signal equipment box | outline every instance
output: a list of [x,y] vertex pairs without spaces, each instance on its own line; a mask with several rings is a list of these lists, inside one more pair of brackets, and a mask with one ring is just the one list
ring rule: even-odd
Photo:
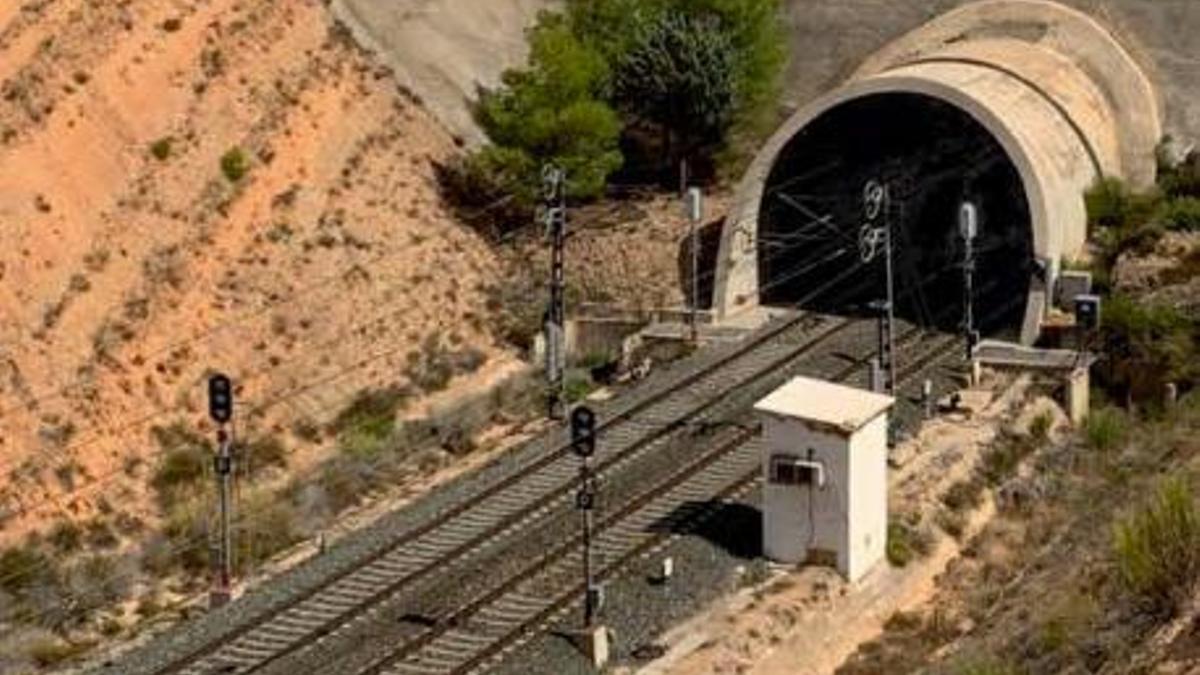
[[766,556],[779,562],[831,564],[850,581],[857,581],[885,556],[887,529],[887,466],[888,416],[894,404],[893,397],[799,376],[757,403],[755,409],[764,426],[763,546]]

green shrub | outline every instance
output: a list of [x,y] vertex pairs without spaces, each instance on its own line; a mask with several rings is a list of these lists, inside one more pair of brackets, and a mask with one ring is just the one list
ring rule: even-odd
[[69,520],[64,520],[56,523],[47,536],[47,541],[58,553],[67,554],[78,551],[82,544],[82,530],[77,524]]
[[416,388],[428,393],[434,393],[446,389],[455,375],[474,373],[486,362],[486,356],[481,350],[469,346],[455,350],[445,345],[439,335],[432,334],[425,339],[420,350],[409,354],[405,375]]
[[1085,200],[1089,224],[1094,228],[1106,228],[1120,230],[1128,230],[1145,224],[1151,220],[1161,201],[1161,197],[1158,193],[1146,194],[1133,193],[1120,179],[1104,178],[1085,193]]
[[223,174],[228,181],[232,183],[236,183],[246,176],[249,170],[249,161],[247,156],[241,148],[235,146],[227,151],[221,158],[220,163],[220,167]]
[[513,232],[527,226],[533,217],[532,205],[536,196],[536,183],[529,182],[536,171],[534,157],[522,150],[492,145],[461,157],[446,165],[438,167],[439,182],[448,201],[458,209],[458,217],[492,241],[499,241]]
[[1025,672],[1009,661],[988,655],[982,656],[970,655],[958,658],[949,671],[954,675],[1020,675]]
[[57,570],[52,560],[34,546],[26,545],[6,549],[0,552],[0,589],[12,594],[18,594],[38,584],[50,581],[56,576]]
[[92,555],[83,558],[68,568],[65,574],[73,604],[72,611],[78,615],[85,616],[96,611],[113,605],[128,597],[133,585],[133,577],[122,563],[126,560],[117,556]]
[[983,457],[983,464],[981,468],[981,475],[988,485],[997,486],[1009,479],[1015,474],[1022,461],[1036,450],[1035,445],[1028,439],[1012,437],[1006,437],[1001,439],[990,448]]
[[889,563],[896,567],[904,567],[917,558],[926,556],[930,552],[932,544],[927,534],[906,523],[893,521],[889,523],[887,536],[886,555]]
[[1128,421],[1125,415],[1116,408],[1107,407],[1092,411],[1087,419],[1085,431],[1088,446],[1095,450],[1107,452],[1117,449],[1124,443],[1126,427]]
[[623,162],[617,145],[622,125],[617,114],[604,100],[610,88],[611,72],[602,54],[578,39],[560,15],[545,14],[529,34],[530,50],[528,69],[504,73],[502,89],[483,93],[478,110],[479,121],[495,145],[495,149],[483,149],[472,170],[526,204],[532,205],[540,188],[541,165],[553,162],[567,173],[569,196],[588,199],[600,195],[609,174]]
[[787,52],[779,0],[570,0],[562,12],[544,12],[529,33],[530,55],[527,67],[505,73],[502,88],[483,93],[476,117],[493,143],[445,173],[453,199],[481,209],[493,209],[509,195],[518,215],[504,207],[503,216],[514,222],[529,221],[530,207],[538,199],[542,166],[551,162],[565,170],[569,197],[586,200],[601,195],[610,176],[625,164],[622,145],[653,165],[651,173],[675,167],[680,159],[695,158],[707,166],[735,141],[766,132],[776,119],[777,92]]
[[1048,412],[1042,412],[1034,417],[1030,422],[1029,433],[1031,438],[1037,442],[1044,442],[1048,439],[1050,431],[1053,425],[1053,416]]
[[1064,656],[1076,656],[1078,648],[1092,635],[1096,619],[1101,616],[1101,607],[1089,591],[1068,590],[1060,596],[1042,597],[1038,619],[1040,623],[1036,635],[1036,648],[1040,654],[1049,654],[1058,653]]
[[544,402],[544,383],[532,373],[512,378],[493,391],[495,417],[504,422],[525,421],[542,414]]
[[214,453],[212,444],[181,423],[165,427],[153,427],[150,433],[160,446],[163,455],[149,483],[157,495],[160,507],[167,510],[180,498],[195,491],[201,487]]
[[713,16],[693,16],[677,11],[669,11],[638,26],[635,39],[619,64],[616,81],[616,96],[622,107],[638,119],[651,123],[668,142],[664,152],[673,166],[686,159],[698,148],[720,143],[733,121],[735,101],[735,73],[737,54],[731,35]]
[[146,569],[163,574],[177,568],[191,574],[199,574],[208,569],[211,561],[208,547],[209,521],[210,515],[202,499],[194,499],[174,505],[169,512],[163,525],[164,542],[151,540],[143,551],[143,565]]
[[616,359],[611,354],[601,351],[588,353],[578,360],[577,364],[579,368],[590,371],[594,369],[608,365]]
[[316,477],[316,484],[321,490],[330,514],[335,514],[357,504],[369,490],[375,487],[375,473],[370,467],[353,457],[340,456],[323,463]]
[[395,429],[397,414],[407,402],[410,395],[408,391],[400,387],[393,386],[379,389],[369,389],[361,392],[341,411],[330,425],[330,431],[340,437],[349,432],[361,433],[378,438],[388,438]]
[[343,431],[338,437],[338,444],[339,452],[352,456],[368,458],[380,455],[390,448],[391,434],[395,427],[394,421],[390,423],[379,420],[380,424],[376,426],[366,426]]
[[1156,219],[1165,229],[1188,232],[1200,231],[1200,198],[1194,197],[1181,197],[1167,200],[1160,209]]
[[1189,197],[1200,198],[1200,152],[1193,151],[1181,164],[1172,166],[1160,161],[1159,174],[1159,185],[1166,194],[1171,197]]
[[258,438],[244,445],[239,454],[248,465],[253,477],[257,477],[262,472],[272,467],[286,469],[288,462],[288,450],[284,443],[276,436],[269,435]]
[[319,425],[309,419],[302,419],[295,422],[292,427],[292,434],[299,439],[311,443],[318,443],[323,437],[323,431]]
[[526,266],[510,270],[505,282],[488,286],[485,290],[485,305],[495,323],[494,329],[499,337],[507,343],[525,352],[531,351],[536,338],[543,330],[544,289],[532,276]]
[[84,537],[89,547],[103,549],[109,549],[117,547],[120,541],[112,527],[107,521],[100,518],[95,518],[88,522],[84,528]]
[[293,545],[302,538],[297,511],[291,502],[280,499],[274,494],[260,493],[251,496],[245,505],[245,514],[241,528],[243,552],[241,559],[247,565],[254,567]]
[[[661,71],[648,71],[652,76],[673,84],[670,98],[685,101],[696,83],[728,78],[732,88],[731,125],[722,131],[722,142],[736,144],[751,144],[755,137],[769,132],[777,121],[777,106],[780,77],[787,58],[787,42],[780,1],[773,0],[569,0],[567,14],[576,35],[602,52],[616,72],[632,53],[647,46],[647,37],[674,23],[683,29],[675,32],[677,38],[702,37],[710,44],[729,44],[728,65],[723,65],[723,56],[715,68],[711,60],[701,55],[713,53],[699,44],[689,48],[686,39],[682,39],[673,54],[660,54]],[[680,126],[667,127],[675,135],[682,136]],[[732,152],[724,159],[737,159],[739,147]],[[675,119],[686,126],[693,121]],[[702,28],[707,30],[693,32],[689,29]]]
[[572,404],[584,400],[595,388],[595,384],[589,376],[585,375],[575,375],[567,378],[564,388],[567,402]]
[[1117,293],[1107,298],[1100,332],[1104,350],[1111,362],[1110,368],[1098,369],[1098,373],[1108,387],[1127,392],[1133,399],[1160,395],[1164,382],[1171,381],[1184,385],[1195,380],[1199,366],[1196,351],[1197,324],[1172,306],[1147,302]]
[[977,508],[982,502],[983,482],[976,478],[961,480],[952,485],[941,498],[942,503],[955,512]]
[[1121,255],[1129,251],[1149,253],[1164,233],[1159,215],[1163,207],[1163,197],[1157,192],[1142,194],[1133,193],[1119,180],[1110,178],[1099,182],[1085,194],[1088,217],[1092,238],[1100,247],[1100,255],[1097,262],[1101,276],[1107,277]]
[[1190,601],[1200,581],[1200,511],[1189,485],[1182,478],[1164,482],[1150,501],[1139,510],[1115,524],[1114,553],[1121,579],[1128,590],[1152,607],[1161,611],[1174,611],[1182,603]]
[[173,140],[171,137],[164,137],[154,142],[150,147],[150,151],[153,157],[160,161],[165,161],[171,156]]
[[957,511],[945,509],[938,512],[936,516],[936,523],[944,532],[957,540],[961,540],[966,531],[968,523],[965,515]]

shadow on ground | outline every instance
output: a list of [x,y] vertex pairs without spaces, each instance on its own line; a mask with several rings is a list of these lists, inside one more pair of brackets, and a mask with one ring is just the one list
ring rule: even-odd
[[679,535],[700,537],[739,559],[756,559],[762,556],[762,516],[759,509],[742,504],[717,501],[688,501],[657,521],[649,528],[653,531]]

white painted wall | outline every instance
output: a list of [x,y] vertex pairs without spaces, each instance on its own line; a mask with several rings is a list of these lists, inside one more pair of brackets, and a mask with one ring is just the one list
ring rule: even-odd
[[850,472],[847,481],[850,486],[850,512],[848,542],[848,558],[842,573],[852,581],[859,579],[885,558],[888,514],[887,457],[887,437],[888,415],[877,417],[850,438]]
[[[762,413],[764,418],[765,451],[763,456],[764,486],[763,505],[764,553],[772,560],[793,564],[808,562],[815,554],[827,553],[836,556],[837,570],[852,582],[859,579],[884,557],[887,523],[886,455],[886,414],[878,416],[854,434],[847,436],[816,429],[801,419]],[[783,455],[821,463],[825,473],[825,487],[817,489],[773,484],[770,480],[771,457]]]

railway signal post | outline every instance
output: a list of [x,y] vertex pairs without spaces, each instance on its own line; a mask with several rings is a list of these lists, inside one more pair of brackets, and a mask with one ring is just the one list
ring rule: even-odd
[[566,185],[564,172],[556,166],[547,166],[543,171],[544,220],[552,248],[552,256],[549,305],[545,316],[545,360],[547,383],[547,398],[548,416],[555,420],[562,420],[565,412],[565,304]]
[[209,408],[210,417],[217,426],[217,453],[214,459],[214,471],[217,483],[219,506],[219,532],[213,584],[210,594],[210,607],[215,609],[228,603],[232,597],[233,568],[231,523],[232,519],[232,505],[233,441],[231,429],[234,402],[232,381],[224,374],[215,374],[208,380]]
[[893,234],[889,211],[889,194],[886,185],[873,179],[864,186],[864,213],[866,222],[860,227],[859,242],[860,257],[864,265],[872,263],[881,253],[884,259],[884,275],[885,297],[871,305],[879,312],[879,345],[872,378],[874,388],[880,393],[894,394],[896,371],[894,353],[895,296]]
[[572,450],[580,459],[580,487],[576,494],[576,505],[581,514],[582,527],[584,592],[583,620],[580,646],[589,656],[597,667],[602,667],[608,660],[608,634],[606,628],[597,624],[596,618],[603,601],[602,588],[596,583],[592,562],[592,544],[593,514],[596,504],[597,489],[590,462],[596,447],[596,417],[594,412],[585,405],[574,409],[570,416]]
[[959,228],[964,247],[963,273],[964,277],[964,314],[963,327],[966,345],[966,357],[969,362],[974,358],[974,349],[980,339],[976,330],[974,318],[974,287],[973,282],[976,265],[975,241],[978,235],[978,214],[975,205],[970,202],[964,202],[960,209],[960,217]]
[[700,309],[699,302],[699,278],[700,244],[699,229],[703,217],[702,192],[700,188],[694,187],[688,190],[686,200],[687,217],[690,223],[691,275],[691,308],[689,325],[690,329],[689,336],[690,342],[694,345],[698,343],[699,337],[698,317]]

